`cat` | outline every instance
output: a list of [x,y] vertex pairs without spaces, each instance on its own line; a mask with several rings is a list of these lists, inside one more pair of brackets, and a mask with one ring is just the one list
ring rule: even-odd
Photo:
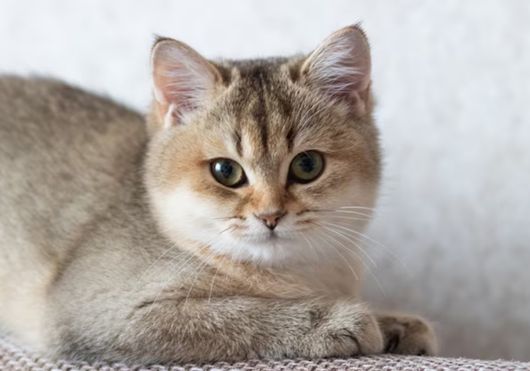
[[0,324],[3,332],[28,348],[55,358],[149,363],[235,361],[253,358],[343,357],[384,352],[433,355],[438,350],[432,328],[424,319],[410,315],[375,313],[359,300],[358,289],[362,263],[361,236],[375,205],[380,177],[380,151],[373,113],[370,48],[364,31],[356,24],[333,33],[309,54],[286,58],[210,61],[182,42],[167,38],[157,38],[151,53],[154,100],[146,117],[108,99],[48,78],[0,77]]

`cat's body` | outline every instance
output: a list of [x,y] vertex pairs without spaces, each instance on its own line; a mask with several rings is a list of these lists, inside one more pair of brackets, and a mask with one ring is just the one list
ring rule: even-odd
[[[357,126],[351,133],[345,104],[328,101],[312,111],[320,98],[283,83],[286,76],[300,80],[295,71],[305,68],[301,58],[208,65],[186,47],[176,46],[176,50],[197,65],[190,70],[194,73],[214,74],[216,103],[200,112],[199,103],[178,101],[191,98],[188,85],[183,95],[164,91],[163,79],[172,74],[156,74],[158,50],[154,51],[156,102],[145,126],[144,117],[111,101],[51,80],[0,76],[0,328],[35,349],[55,356],[147,362],[233,360],[254,357],[319,357],[381,352],[386,339],[387,348],[404,353],[433,353],[434,345],[430,328],[412,317],[374,316],[355,299],[360,271],[359,254],[349,253],[339,230],[335,237],[312,239],[310,232],[283,231],[281,223],[296,225],[296,217],[314,212],[312,204],[294,191],[283,192],[274,172],[284,167],[281,159],[298,146],[295,137],[301,117],[310,131],[314,120],[327,120],[339,129],[333,135],[313,133],[321,141],[318,148],[331,153],[321,180],[304,192],[321,199],[326,186],[340,195],[329,198],[328,205],[341,205],[339,198],[350,195],[359,206],[358,221],[350,217],[352,225],[360,229],[366,222],[366,212],[374,203],[379,175],[377,133],[371,121],[371,104],[366,96],[359,99],[355,114]],[[244,193],[239,200],[230,190],[203,179],[202,157],[229,157],[217,141],[227,133],[235,141],[234,150],[243,158],[250,154],[255,163],[242,161],[250,184],[236,190]],[[240,236],[242,242],[219,241],[226,230],[261,228],[261,224],[243,225],[253,215],[273,232]],[[254,212],[247,215],[242,199],[256,209],[273,206],[281,208],[270,227],[271,216]],[[221,219],[235,219],[241,223],[210,232]],[[352,168],[340,159],[341,154],[359,162]],[[343,169],[349,171],[326,180],[325,173]],[[343,192],[342,181],[355,191]],[[331,243],[336,245],[329,252],[321,249]],[[237,131],[226,123],[238,121]],[[361,181],[351,178],[352,174],[362,174]],[[172,41],[160,40],[158,49]],[[262,192],[258,200],[254,196],[260,186]],[[186,122],[167,126],[168,121]]]
[[[0,97],[2,114],[0,143],[2,159],[1,176],[2,193],[0,283],[1,322],[12,333],[24,335],[23,341],[45,351],[55,341],[48,336],[68,337],[77,342],[79,336],[92,337],[91,331],[107,330],[116,320],[105,316],[123,308],[122,321],[146,301],[168,296],[162,289],[177,291],[182,285],[180,296],[186,297],[191,287],[202,296],[222,297],[224,289],[231,294],[287,297],[341,291],[344,296],[353,296],[356,282],[351,272],[320,268],[312,267],[306,282],[292,278],[295,283],[290,290],[277,275],[269,275],[270,282],[264,282],[261,275],[251,284],[247,283],[256,269],[249,268],[240,273],[227,266],[230,262],[223,262],[221,271],[201,269],[201,277],[197,276],[201,263],[190,254],[177,249],[168,250],[172,244],[159,233],[149,210],[141,176],[147,136],[143,117],[111,102],[52,80],[2,77],[0,81]],[[65,335],[57,324],[61,324],[74,333],[78,324],[80,334]],[[335,276],[325,286],[322,281],[326,273]],[[226,283],[224,268],[231,277]],[[76,323],[83,317],[88,323]],[[68,319],[67,312],[76,318]],[[83,316],[80,309],[88,311]],[[98,320],[98,313],[105,318]],[[346,266],[336,268],[350,269]]]
[[[128,229],[141,231],[149,220],[142,211],[138,178],[146,143],[145,125],[141,116],[111,102],[52,80],[2,77],[0,81],[0,111],[2,115],[0,122],[0,188],[2,192],[0,222],[1,257],[0,262],[0,296],[2,325],[13,328],[16,333],[28,334],[25,340],[39,344],[43,342],[46,322],[51,322],[45,309],[49,307],[54,283],[58,281],[71,260],[84,249],[99,245],[93,242],[102,232],[118,251],[123,243],[117,235]],[[115,227],[103,232],[105,218],[112,218]],[[111,264],[106,268],[109,272],[118,271],[123,263],[114,268]],[[139,247],[130,243],[131,252]],[[128,210],[141,218],[130,217]]]

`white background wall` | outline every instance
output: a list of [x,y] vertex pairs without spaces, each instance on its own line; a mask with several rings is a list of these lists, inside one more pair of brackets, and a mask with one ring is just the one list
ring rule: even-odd
[[370,234],[385,247],[370,242],[369,251],[378,265],[373,271],[379,284],[368,274],[367,299],[378,307],[408,310],[423,314],[435,322],[445,355],[491,358],[530,359],[530,0],[491,0],[309,1],[104,1],[49,1],[1,0],[0,5],[0,70],[21,73],[34,72],[56,76],[122,100],[142,110],[149,103],[148,53],[154,34],[173,36],[192,45],[207,56],[250,57],[308,51],[333,30],[361,20],[373,45],[374,83],[379,102],[377,115],[386,156],[386,179],[378,214]]

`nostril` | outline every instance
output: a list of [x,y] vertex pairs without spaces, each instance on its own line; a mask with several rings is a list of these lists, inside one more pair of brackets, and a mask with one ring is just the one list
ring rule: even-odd
[[263,216],[260,218],[264,223],[270,230],[274,230],[278,223],[279,217],[277,216]]
[[278,224],[279,220],[287,213],[284,212],[274,212],[276,213],[254,215],[259,219],[266,225],[267,229],[268,227],[270,230],[274,230]]
[[267,221],[264,220],[265,225],[271,230],[274,230],[277,225],[277,224],[276,220],[275,222],[271,222]]

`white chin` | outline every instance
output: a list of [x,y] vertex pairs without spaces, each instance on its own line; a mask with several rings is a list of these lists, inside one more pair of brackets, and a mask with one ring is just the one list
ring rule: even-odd
[[267,266],[288,264],[294,261],[299,256],[303,249],[302,242],[297,239],[289,238],[267,232],[241,238],[239,237],[226,236],[219,241],[211,245],[212,249],[218,254],[227,256],[236,261],[241,261],[250,262],[254,264]]

